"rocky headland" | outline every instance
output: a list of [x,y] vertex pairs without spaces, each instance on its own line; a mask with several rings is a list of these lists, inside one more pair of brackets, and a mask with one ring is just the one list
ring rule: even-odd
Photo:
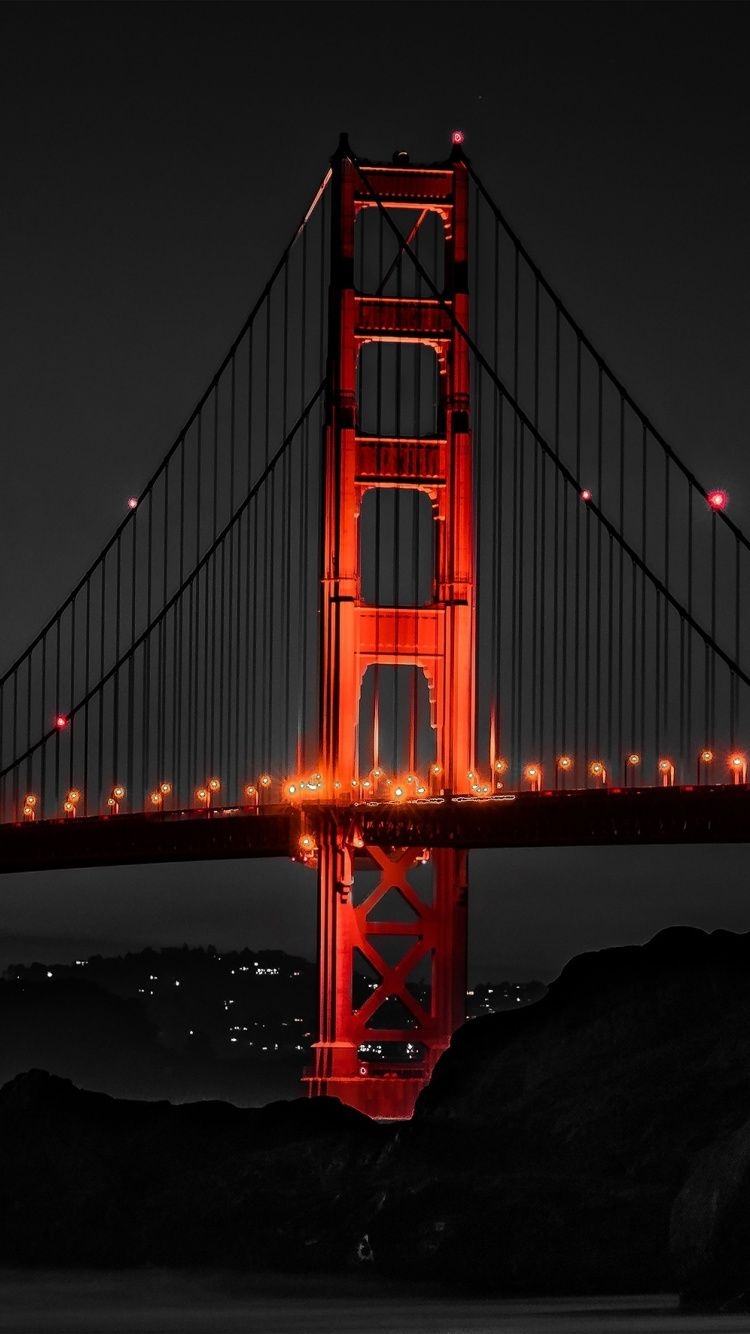
[[744,1302],[750,1277],[750,937],[675,927],[641,947],[612,949],[574,959],[537,1005],[472,1021],[457,1032],[408,1124],[381,1126],[332,1100],[279,1102],[260,1109],[242,1109],[223,1103],[132,1102],[84,1091],[39,1070],[19,1075],[0,1091],[0,1264],[77,1265],[238,1265],[247,1269],[338,1270],[364,1263],[392,1276],[433,1279],[511,1294],[680,1290],[685,1301],[716,1306]]

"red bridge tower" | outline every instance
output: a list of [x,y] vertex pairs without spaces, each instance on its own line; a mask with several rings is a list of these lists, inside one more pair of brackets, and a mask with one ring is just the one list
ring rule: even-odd
[[[333,163],[332,263],[324,494],[321,627],[321,773],[330,805],[358,772],[357,735],[362,681],[369,665],[416,665],[427,679],[435,744],[436,791],[461,794],[472,786],[475,726],[475,611],[473,502],[467,346],[455,323],[468,328],[468,176],[460,149],[438,167],[356,163],[343,136]],[[416,849],[365,847],[357,832],[356,806],[319,829],[319,1032],[309,1084],[310,1094],[331,1094],[373,1116],[395,1118],[410,1117],[417,1095],[465,1014],[467,883],[467,853],[449,849],[432,850],[432,890],[418,892],[409,876],[423,855]],[[435,562],[430,603],[416,607],[373,606],[362,598],[359,518],[363,494],[374,486],[425,491],[433,507]],[[362,294],[354,288],[355,222],[365,209],[412,210],[419,219],[435,212],[441,221],[445,244],[443,301]],[[364,344],[377,341],[427,345],[437,357],[440,390],[439,435],[431,438],[380,438],[360,433],[357,394],[358,357]],[[365,1001],[356,1009],[353,985],[359,954],[378,977]],[[360,895],[354,876],[364,869],[377,870],[377,883]],[[404,1015],[404,1029],[379,1015],[380,1009]],[[378,1052],[401,1051],[399,1060],[371,1059]],[[416,972],[427,979],[426,987],[409,986]]]

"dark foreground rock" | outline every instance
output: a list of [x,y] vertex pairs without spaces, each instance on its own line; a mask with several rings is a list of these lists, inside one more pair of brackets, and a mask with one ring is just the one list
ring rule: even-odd
[[216,1102],[190,1105],[120,1102],[34,1071],[0,1090],[0,1264],[238,1264],[251,1269],[339,1269],[366,1257],[386,1275],[470,1284],[504,1293],[618,1292],[680,1289],[686,1299],[719,1305],[740,1300],[750,1281],[750,937],[675,928],[642,947],[601,952],[572,961],[538,1005],[473,1021],[457,1033],[408,1125],[381,1127],[332,1100],[300,1101],[247,1111]]
[[[421,1099],[413,1122],[402,1129],[379,1166],[385,1198],[368,1231],[379,1263],[394,1271],[451,1276],[506,1292],[625,1291],[681,1288],[692,1294],[691,1275],[698,1261],[698,1233],[681,1233],[678,1264],[670,1249],[670,1216],[674,1200],[708,1148],[738,1133],[750,1114],[750,937],[674,928],[644,946],[606,951],[574,959],[537,1006],[472,1022],[459,1031]],[[723,1299],[750,1285],[750,1247],[735,1223],[736,1205],[725,1221],[740,1255],[725,1283],[713,1289]],[[713,1170],[708,1166],[698,1214],[703,1219]]]
[[298,1100],[251,1110],[210,1102],[174,1106],[164,1102],[131,1102],[77,1089],[69,1082],[37,1070],[17,1077],[0,1091],[0,1264],[79,1265],[241,1265],[248,1268],[335,1268],[346,1262],[352,1238],[361,1237],[363,1192],[358,1175],[380,1149],[384,1130],[334,1099]]

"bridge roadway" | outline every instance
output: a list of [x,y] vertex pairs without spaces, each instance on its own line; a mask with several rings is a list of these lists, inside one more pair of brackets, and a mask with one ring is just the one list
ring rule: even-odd
[[129,864],[260,857],[301,857],[300,837],[343,837],[382,847],[416,846],[465,848],[717,843],[750,842],[750,785],[704,785],[696,786],[509,793],[489,798],[454,797],[395,803],[368,802],[343,805],[309,802],[299,805],[267,805],[257,811],[242,807],[54,819],[0,825],[0,873]]

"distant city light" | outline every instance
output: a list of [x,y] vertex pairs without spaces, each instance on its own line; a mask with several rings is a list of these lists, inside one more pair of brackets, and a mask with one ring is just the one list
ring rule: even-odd
[[708,504],[711,509],[715,511],[721,511],[725,509],[727,505],[729,497],[726,491],[722,489],[715,489],[708,492],[706,498]]

